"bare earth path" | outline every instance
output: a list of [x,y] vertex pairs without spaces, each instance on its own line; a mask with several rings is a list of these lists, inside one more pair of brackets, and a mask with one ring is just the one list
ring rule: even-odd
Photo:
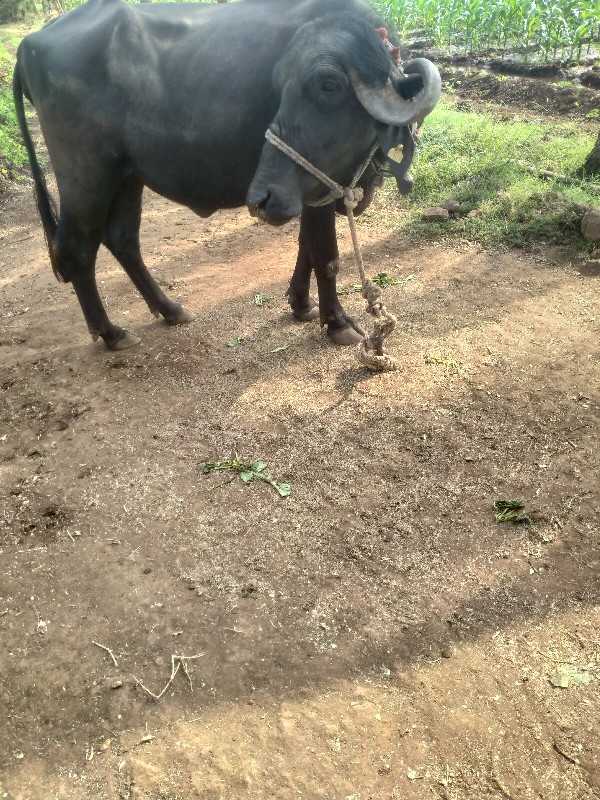
[[[397,374],[369,375],[358,366],[353,350],[335,350],[314,325],[292,323],[283,297],[295,257],[296,223],[277,231],[255,224],[244,211],[201,219],[154,196],[147,199],[143,241],[149,264],[163,284],[199,316],[191,326],[175,330],[153,320],[121,269],[103,252],[98,268],[111,318],[144,337],[140,347],[116,355],[91,342],[71,288],[53,281],[30,195],[23,192],[1,208],[0,255],[0,797],[10,800],[171,800],[199,798],[314,798],[370,800],[589,800],[600,796],[599,381],[600,265],[572,263],[555,253],[485,252],[471,245],[414,249],[371,216],[360,223],[368,270],[415,277],[387,291],[387,303],[401,318],[393,348],[403,367]],[[225,482],[229,474],[199,475],[201,464],[234,454],[267,462],[274,477],[292,484],[292,496],[283,500],[265,483]],[[495,522],[492,505],[497,498],[521,499],[538,512],[532,528]],[[157,695],[169,680],[172,655],[192,656],[157,703],[139,687],[136,678]],[[357,281],[346,256],[341,284]],[[254,291],[274,298],[260,308],[252,303]],[[362,301],[353,294],[345,305],[362,315]],[[340,245],[347,257],[349,238],[344,230]]]

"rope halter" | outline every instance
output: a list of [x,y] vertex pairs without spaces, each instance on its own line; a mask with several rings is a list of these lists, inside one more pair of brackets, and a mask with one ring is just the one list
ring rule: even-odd
[[356,262],[362,286],[362,296],[367,302],[367,311],[376,318],[373,333],[362,340],[359,344],[358,358],[363,365],[374,371],[390,371],[398,368],[394,359],[383,350],[384,339],[388,337],[395,328],[398,319],[387,311],[381,297],[381,288],[366,277],[356,226],[354,210],[363,197],[363,189],[356,184],[369,164],[378,146],[377,143],[372,147],[366,160],[362,163],[348,187],[343,187],[317,168],[268,128],[264,136],[268,142],[284,153],[292,160],[327,186],[331,191],[323,198],[308,205],[317,207],[324,206],[338,199],[343,199],[346,208]]

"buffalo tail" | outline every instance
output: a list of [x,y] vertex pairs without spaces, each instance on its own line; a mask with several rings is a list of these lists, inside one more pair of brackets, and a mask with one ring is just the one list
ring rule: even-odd
[[48,190],[43,171],[40,166],[28,126],[26,118],[23,99],[24,95],[23,84],[18,63],[14,68],[13,81],[13,95],[16,114],[25,148],[27,152],[35,188],[36,201],[43,228],[50,260],[54,274],[59,281],[65,281],[66,277],[61,272],[58,266],[53,244],[53,240],[58,226],[58,215],[55,203]]

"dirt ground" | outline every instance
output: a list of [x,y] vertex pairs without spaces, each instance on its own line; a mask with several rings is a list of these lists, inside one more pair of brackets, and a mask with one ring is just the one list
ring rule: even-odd
[[[598,417],[600,370],[599,262],[580,263],[555,250],[487,252],[475,245],[414,247],[381,223],[375,206],[359,223],[368,271],[415,277],[385,291],[388,306],[400,319],[391,349],[402,365],[398,373],[370,374],[359,366],[353,349],[335,349],[316,325],[292,322],[284,295],[295,257],[297,222],[278,230],[257,224],[243,209],[204,220],[153,195],[147,197],[142,239],[148,263],[168,292],[198,314],[194,324],[174,329],[154,320],[119,266],[104,252],[98,261],[101,290],[111,317],[142,337],[142,345],[116,355],[91,342],[72,289],[53,279],[30,193],[25,190],[3,200],[0,243],[0,797],[10,800],[189,800],[193,798],[327,798],[331,800],[589,800],[600,796],[600,634]],[[292,496],[283,499],[265,482],[244,483],[225,472],[200,475],[202,464],[232,457],[265,461],[273,476],[292,485]],[[492,505],[496,499],[520,499],[537,512],[532,526],[496,522]],[[341,221],[342,285],[355,284],[348,231]],[[362,316],[361,298],[349,294],[344,305]],[[173,664],[182,665],[159,701],[154,698],[168,683]],[[254,292],[273,298],[257,307]]]
[[586,128],[597,131],[599,109],[600,68],[582,65],[566,67],[557,64],[532,66],[508,60],[492,59],[488,56],[451,56],[440,51],[424,48],[414,48],[407,51],[407,56],[424,56],[429,58],[439,67],[445,92],[454,95],[458,101],[481,111],[491,103],[520,116],[529,113],[538,118],[548,116],[561,120],[566,117],[577,120]]

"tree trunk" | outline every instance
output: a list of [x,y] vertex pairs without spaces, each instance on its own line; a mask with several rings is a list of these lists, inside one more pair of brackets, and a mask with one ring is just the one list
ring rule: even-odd
[[595,174],[600,174],[600,131],[599,133],[594,146],[584,163],[577,171],[577,175],[583,177]]

